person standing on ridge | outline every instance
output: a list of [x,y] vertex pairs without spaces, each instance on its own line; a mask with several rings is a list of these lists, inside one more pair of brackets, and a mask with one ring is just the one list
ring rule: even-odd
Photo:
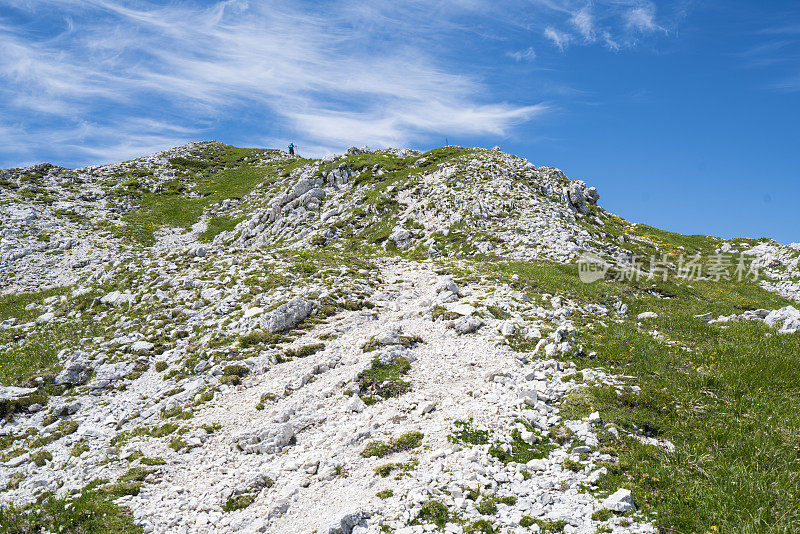
[[295,154],[294,151],[295,145],[292,143],[291,142],[289,146],[288,144],[289,153],[290,155],[294,155]]

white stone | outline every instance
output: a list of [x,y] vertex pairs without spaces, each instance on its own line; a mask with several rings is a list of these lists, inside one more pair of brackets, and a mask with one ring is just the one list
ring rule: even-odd
[[131,346],[131,350],[135,352],[144,351],[149,351],[154,348],[154,344],[146,341],[141,340],[134,342]]
[[474,314],[476,310],[475,307],[469,304],[459,303],[453,304],[447,307],[448,310],[463,316],[470,316]]
[[243,316],[244,318],[248,318],[256,316],[261,314],[264,312],[264,308],[263,308],[255,306],[250,308],[249,308],[245,311]]
[[36,320],[36,324],[41,325],[49,323],[54,319],[55,315],[53,312],[48,312],[39,316]]
[[624,488],[620,488],[615,492],[603,501],[603,506],[611,511],[620,512],[626,512],[634,510],[636,508],[632,498],[630,490]]

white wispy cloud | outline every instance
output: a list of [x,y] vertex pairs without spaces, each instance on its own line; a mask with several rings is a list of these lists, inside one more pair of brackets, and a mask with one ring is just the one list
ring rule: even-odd
[[649,32],[661,29],[655,22],[656,10],[655,5],[651,4],[647,4],[643,5],[637,6],[628,10],[625,16],[628,27],[641,32]]
[[[191,4],[132,4],[108,0],[47,2],[33,1],[17,5],[32,10],[61,9],[72,16],[63,33],[38,40],[0,25],[0,81],[5,82],[0,94],[16,112],[49,115],[61,120],[72,120],[75,137],[85,140],[110,135],[106,148],[81,142],[69,146],[90,155],[115,154],[147,148],[163,140],[171,142],[179,137],[150,134],[145,121],[126,121],[125,126],[104,120],[118,111],[120,120],[132,113],[141,120],[162,114],[157,106],[166,106],[176,125],[201,134],[196,122],[211,121],[234,109],[255,108],[270,112],[293,135],[315,143],[341,146],[352,142],[401,145],[443,132],[506,135],[513,125],[543,112],[546,107],[492,102],[488,89],[478,78],[450,70],[419,46],[374,38],[369,32],[352,31],[356,21],[331,9],[314,11],[275,1],[252,3],[228,0],[203,9]],[[31,146],[54,135],[27,130],[23,136]],[[139,127],[135,141],[124,143],[113,128],[129,133]],[[92,17],[80,16],[91,9]],[[190,114],[193,120],[179,119]]]
[[[120,161],[147,154],[196,140],[197,131],[150,119],[137,119],[133,118],[122,122],[106,123],[95,123],[86,121],[52,124],[46,128],[27,129],[22,123],[0,124],[0,144],[8,154],[14,154],[16,160],[5,166],[23,166],[42,161],[38,154],[42,147],[57,147],[56,154],[68,158],[78,154],[88,162],[100,164]],[[53,164],[61,164],[61,160],[55,160]]]
[[778,23],[772,22],[772,24],[754,32],[756,39],[754,43],[744,50],[734,55],[740,59],[739,64],[744,67],[761,69],[769,73],[766,77],[762,77],[768,90],[786,93],[792,93],[800,91],[800,25],[791,23]]
[[508,56],[514,59],[518,62],[525,61],[533,61],[536,57],[535,51],[532,46],[527,48],[527,49],[510,52],[507,53]]
[[586,45],[601,44],[611,50],[618,50],[624,47],[632,47],[638,44],[642,34],[665,30],[658,22],[657,9],[656,4],[650,0],[598,0],[591,2],[580,0],[530,0],[535,4],[544,8],[556,15],[549,19],[549,23],[544,30],[545,37],[562,52],[570,45],[582,43]]
[[[646,0],[612,0],[590,4],[573,0],[531,0],[536,12],[517,2],[484,0],[423,2],[366,1],[298,2],[229,0],[203,5],[194,0],[163,3],[152,0],[7,0],[8,10],[25,23],[13,25],[9,14],[0,14],[0,139],[14,138],[0,148],[0,164],[10,164],[43,146],[56,147],[74,161],[131,157],[147,150],[204,137],[218,123],[239,115],[255,139],[289,138],[319,150],[352,144],[407,145],[443,135],[508,136],[519,123],[531,120],[551,109],[542,103],[500,101],[479,71],[439,53],[454,42],[451,36],[469,33],[500,41],[503,28],[528,28],[532,42],[549,41],[563,52],[573,43],[601,43],[614,50],[629,43],[624,31],[642,32],[655,26],[655,8]],[[534,46],[506,53],[515,63],[535,60]],[[471,19],[491,20],[496,27],[476,28]]]
[[612,36],[608,31],[602,31],[602,37],[606,47],[611,50],[620,50],[621,46]]
[[596,32],[594,24],[594,18],[591,12],[591,8],[588,5],[573,13],[571,20],[572,24],[577,28],[580,33],[587,42],[593,42],[596,37]]
[[569,44],[572,39],[571,35],[565,32],[560,31],[552,27],[548,26],[544,31],[544,36],[550,40],[558,48],[563,52]]

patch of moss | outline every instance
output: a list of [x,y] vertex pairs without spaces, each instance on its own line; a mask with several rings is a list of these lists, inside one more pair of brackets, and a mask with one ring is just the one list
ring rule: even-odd
[[361,456],[366,458],[371,457],[384,457],[390,454],[410,450],[414,448],[419,447],[424,436],[421,432],[410,432],[392,439],[388,443],[378,442],[372,442],[361,452]]
[[223,511],[227,513],[243,509],[251,505],[255,501],[256,495],[251,493],[245,493],[243,494],[237,495],[229,497],[223,507]]
[[411,390],[411,384],[400,378],[410,370],[411,366],[407,359],[403,357],[399,357],[390,363],[382,363],[379,359],[374,359],[370,368],[359,373],[357,380],[359,385],[359,395],[366,405],[371,405],[383,399],[399,396]]

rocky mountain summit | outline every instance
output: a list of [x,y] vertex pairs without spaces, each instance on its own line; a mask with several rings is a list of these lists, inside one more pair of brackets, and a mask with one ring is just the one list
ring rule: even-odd
[[[114,165],[69,169],[46,164],[0,172],[0,530],[9,532],[256,532],[341,534],[451,532],[695,532],[749,525],[755,531],[797,525],[799,507],[783,489],[798,483],[796,420],[800,326],[800,246],[760,240],[678,235],[627,221],[601,208],[597,189],[553,169],[499,151],[449,146],[430,151],[355,149],[320,160],[296,157],[277,150],[239,148],[203,141]],[[601,270],[600,280],[582,280],[579,265],[589,256]],[[770,470],[751,452],[760,448],[774,459]]]

